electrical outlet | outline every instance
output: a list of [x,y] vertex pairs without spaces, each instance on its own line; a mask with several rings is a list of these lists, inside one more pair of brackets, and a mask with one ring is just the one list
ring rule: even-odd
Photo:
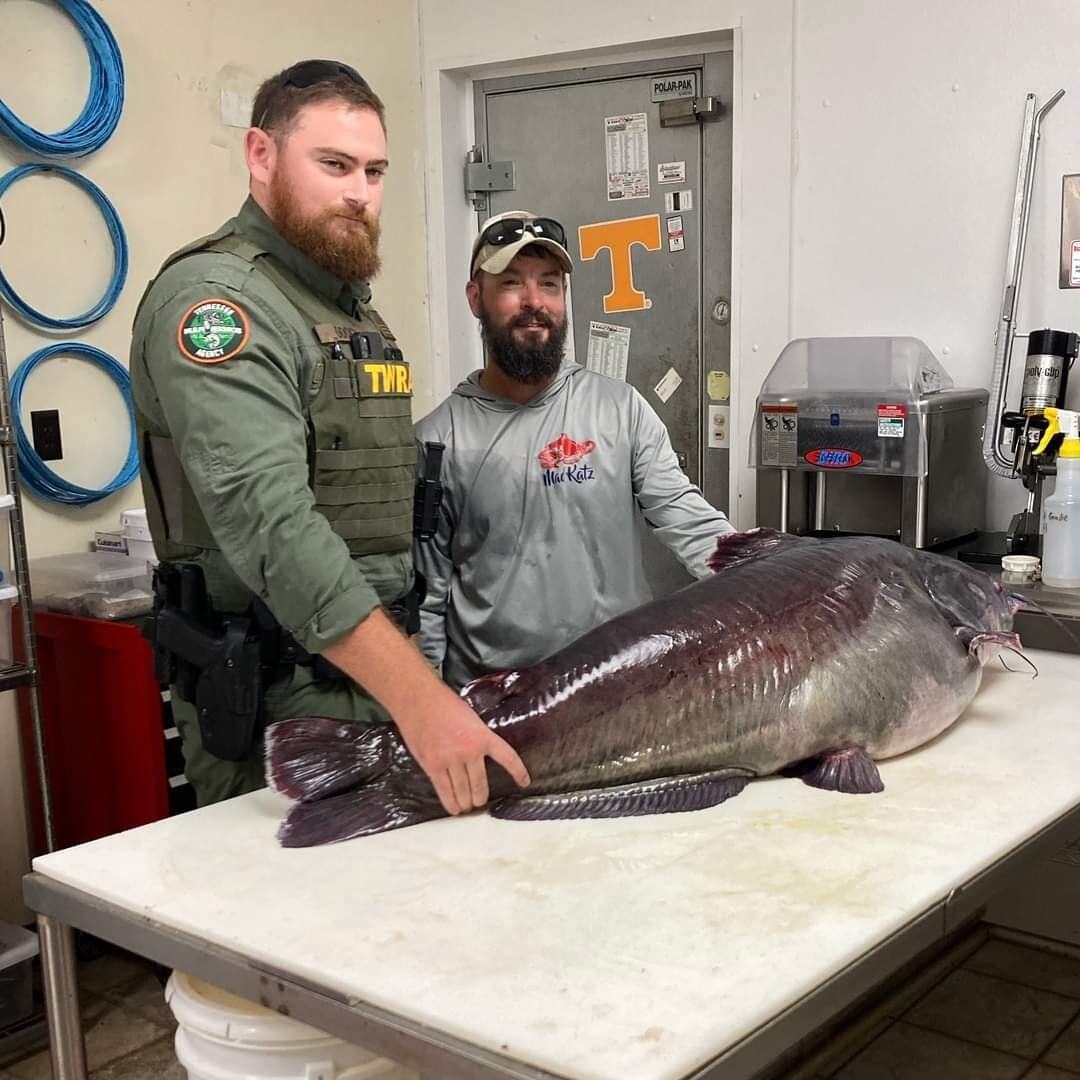
[[43,461],[61,460],[63,456],[58,410],[40,410],[31,412],[32,438],[34,449]]

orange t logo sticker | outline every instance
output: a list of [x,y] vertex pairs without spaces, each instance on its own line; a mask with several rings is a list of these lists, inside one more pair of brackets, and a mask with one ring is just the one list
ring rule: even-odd
[[661,250],[661,231],[659,215],[654,215],[583,225],[578,228],[581,260],[592,260],[605,247],[611,254],[612,288],[604,298],[603,309],[606,314],[645,309],[651,305],[645,294],[634,286],[631,249],[636,243],[651,251]]

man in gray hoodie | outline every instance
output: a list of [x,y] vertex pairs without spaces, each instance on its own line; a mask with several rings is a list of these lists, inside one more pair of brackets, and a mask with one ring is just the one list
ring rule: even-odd
[[428,583],[421,615],[421,646],[428,659],[441,666],[444,680],[456,689],[482,674],[535,663],[599,624],[651,599],[635,517],[638,513],[695,578],[710,574],[705,562],[719,535],[734,531],[724,514],[710,506],[681,470],[663,422],[635,388],[563,359],[567,330],[566,277],[573,269],[560,223],[525,211],[511,211],[485,221],[473,246],[466,298],[481,327],[487,364],[456,387],[451,396],[415,426],[418,445],[443,443],[441,516],[434,537],[414,543],[415,564]]

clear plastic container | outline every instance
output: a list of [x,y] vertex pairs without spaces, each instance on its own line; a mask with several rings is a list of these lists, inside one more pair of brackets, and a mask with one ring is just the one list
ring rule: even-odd
[[1080,588],[1080,458],[1058,456],[1057,477],[1053,494],[1045,499],[1043,505],[1043,532],[1042,577],[1046,585],[1058,588]]
[[107,619],[133,618],[149,611],[152,605],[151,576],[146,562],[115,553],[97,551],[40,558],[29,562],[34,605],[65,613]]
[[32,977],[32,959],[38,952],[38,941],[35,934],[18,926],[0,921],[0,1030],[13,1026],[28,1018],[33,1010]]

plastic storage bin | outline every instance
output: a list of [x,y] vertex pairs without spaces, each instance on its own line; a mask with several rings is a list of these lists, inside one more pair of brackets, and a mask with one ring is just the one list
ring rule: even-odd
[[28,1018],[33,1011],[32,976],[32,959],[38,952],[38,940],[34,933],[9,923],[0,922],[0,1031],[13,1026]]
[[152,605],[150,570],[146,562],[110,552],[85,552],[77,554],[54,556],[31,560],[29,568],[35,606],[64,613],[106,619],[133,618],[148,612]]

